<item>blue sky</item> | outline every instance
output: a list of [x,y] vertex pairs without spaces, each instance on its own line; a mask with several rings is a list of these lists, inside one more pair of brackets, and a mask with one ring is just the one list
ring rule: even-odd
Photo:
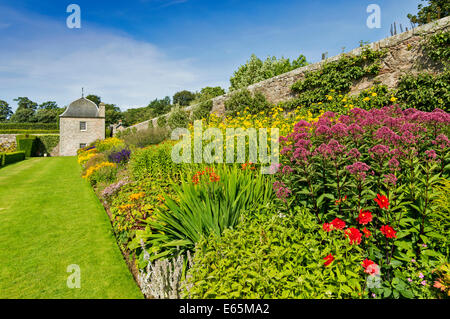
[[[0,0],[0,99],[5,100],[15,109],[17,104],[12,100],[19,96],[26,96],[39,103],[54,99],[60,106],[64,106],[80,96],[82,86],[88,94],[99,94],[105,102],[117,104],[123,110],[147,105],[151,100],[173,94],[181,89],[198,90],[205,86],[221,86],[228,90],[230,75],[254,53],[261,58],[271,56],[295,58],[304,53],[309,62],[317,62],[325,51],[331,56],[341,53],[343,47],[348,51],[358,46],[359,41],[376,41],[388,36],[391,23],[395,21],[409,27],[407,13],[416,13],[419,0],[343,0],[325,1],[251,0],[247,1],[229,0],[216,1],[196,0],[130,0],[126,1],[58,0]],[[73,2],[81,7],[81,29],[69,29],[66,25],[66,7]],[[366,25],[368,14],[365,9],[373,2],[381,7],[381,29],[369,29]]]

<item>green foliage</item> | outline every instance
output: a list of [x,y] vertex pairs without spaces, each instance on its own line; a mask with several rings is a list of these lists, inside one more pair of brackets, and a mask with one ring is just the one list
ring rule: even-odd
[[185,90],[184,90],[174,94],[173,99],[173,104],[181,106],[187,106],[194,100],[196,96],[195,93]]
[[0,123],[0,130],[58,130],[58,127],[56,123]]
[[45,153],[50,154],[51,151],[58,145],[59,141],[59,135],[40,135],[38,136],[37,137],[37,142],[36,140],[37,145],[36,150],[37,148],[37,153],[42,155]]
[[0,123],[5,121],[9,119],[9,118],[13,113],[11,108],[7,102],[2,100],[0,100]]
[[181,165],[173,162],[171,155],[173,143],[171,140],[157,145],[148,147],[143,149],[139,149],[132,153],[129,163],[129,169],[132,176],[137,180],[141,180],[148,177],[150,178],[168,180],[175,179],[183,174]]
[[158,144],[165,140],[169,136],[169,131],[165,128],[155,127],[157,128],[149,127],[148,129],[142,130],[127,130],[119,132],[116,137],[120,138],[124,141],[126,145],[130,146],[132,145],[141,148],[146,147],[150,145]]
[[111,137],[113,138],[108,138],[103,140],[99,140],[95,142],[95,146],[98,152],[101,152],[99,153],[115,150],[119,150],[124,149],[125,145],[124,141],[116,137]]
[[379,72],[381,63],[381,58],[385,55],[385,51],[374,51],[366,47],[362,49],[361,54],[356,56],[345,55],[337,61],[325,63],[319,70],[309,72],[305,74],[305,78],[293,84],[291,88],[298,95],[294,102],[299,105],[308,105],[313,103],[326,102],[329,92],[336,92],[340,94],[347,94],[350,90],[354,82],[363,78],[376,76]]
[[10,121],[14,123],[25,123],[34,122],[36,121],[35,114],[35,110],[28,108],[24,108],[20,109],[17,109],[15,113],[11,116]]
[[257,92],[253,94],[249,91],[245,89],[234,92],[229,99],[225,101],[225,107],[227,115],[235,115],[239,112],[241,112],[248,107],[250,113],[255,114],[260,112],[265,111],[270,108],[270,104],[265,97],[261,92]]
[[0,130],[0,134],[58,134],[59,132],[59,130],[28,130],[12,129],[9,129],[5,130]]
[[252,84],[259,82],[290,71],[297,68],[307,65],[306,58],[302,55],[292,62],[288,59],[282,58],[278,60],[276,57],[268,57],[264,62],[253,54],[252,55],[249,60],[236,71],[234,73],[230,80],[231,85],[229,90],[232,91],[246,88]]
[[193,249],[195,244],[204,236],[211,234],[220,235],[225,229],[236,226],[239,221],[241,212],[248,210],[257,211],[268,206],[273,195],[271,184],[271,179],[251,171],[241,169],[237,166],[220,165],[217,169],[207,168],[195,174],[190,182],[185,182],[180,185],[173,185],[178,200],[176,201],[165,195],[165,204],[168,209],[160,209],[155,220],[146,221],[153,233],[148,235],[148,241],[153,252],[165,255],[169,254],[173,255]]
[[0,153],[0,166],[3,166],[25,160],[25,152],[23,151],[19,151],[15,152],[5,153]]
[[122,111],[122,115],[123,125],[128,126],[129,126],[151,119],[154,115],[151,108],[149,107],[145,107],[141,108],[130,108],[123,112]]
[[192,113],[192,118],[195,122],[195,120],[208,119],[213,106],[213,104],[212,100],[206,100],[208,101],[201,102],[194,107]]
[[171,102],[170,97],[167,96],[163,99],[156,99],[151,102],[148,106],[149,109],[152,110],[152,114],[155,116],[159,116],[165,114],[169,112],[171,108]]
[[115,180],[116,181],[117,172],[118,170],[116,166],[102,166],[94,171],[88,178],[89,182],[94,186],[100,183],[112,184]]
[[46,123],[58,123],[59,121],[59,116],[63,113],[65,109],[63,108],[49,109],[51,108],[39,108],[35,114],[35,119],[37,123],[35,124]]
[[165,116],[160,116],[157,120],[157,126],[161,128],[163,128],[167,126],[167,117]]
[[436,108],[440,108],[446,111],[449,111],[450,99],[450,70],[446,70],[445,72],[435,75],[427,73],[420,73],[416,75],[406,75],[402,77],[398,84],[398,90],[397,95],[402,103],[407,107],[415,108],[424,111],[431,111]]
[[17,150],[24,151],[27,158],[28,157],[35,156],[37,151],[37,143],[36,136],[28,135],[18,135],[16,136]]
[[187,112],[179,108],[177,108],[172,111],[168,117],[167,122],[168,126],[172,129],[179,128],[185,128],[188,126],[189,122],[189,116]]
[[[417,15],[409,14],[407,16],[412,23],[422,25],[434,20],[441,18],[447,17],[450,13],[450,2],[447,0],[422,0],[423,2],[427,1],[426,5],[422,3],[418,5],[418,11]],[[438,12],[440,12],[439,17]]]
[[[225,230],[222,237],[212,236],[203,239],[197,244],[193,264],[187,275],[187,286],[192,285],[185,297],[194,298],[272,299],[315,298],[358,298],[363,290],[365,279],[361,265],[364,258],[361,249],[356,246],[347,247],[343,236],[328,236],[313,219],[307,210],[296,207],[293,212],[279,215],[262,215],[257,218],[252,215],[248,216],[234,229]],[[336,257],[330,267],[324,267],[323,258],[331,253]]]
[[105,126],[108,127],[113,124],[115,124],[119,122],[119,120],[122,120],[122,114],[120,108],[118,107],[114,104],[105,104]]
[[432,35],[427,38],[424,47],[426,52],[431,59],[436,62],[439,62],[443,65],[448,68],[450,61],[450,31],[442,31],[444,32],[437,33]]
[[93,94],[86,96],[86,100],[87,99],[93,102],[98,106],[101,102],[101,97],[96,95],[91,95]]

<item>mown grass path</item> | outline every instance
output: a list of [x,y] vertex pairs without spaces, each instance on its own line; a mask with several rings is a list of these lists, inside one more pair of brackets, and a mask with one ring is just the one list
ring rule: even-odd
[[[80,168],[74,157],[33,158],[0,169],[0,298],[143,298],[115,242],[107,214],[88,183],[80,177]],[[67,285],[67,278],[72,274],[67,272],[67,267],[73,264],[79,265],[81,272],[81,288],[70,289]]]

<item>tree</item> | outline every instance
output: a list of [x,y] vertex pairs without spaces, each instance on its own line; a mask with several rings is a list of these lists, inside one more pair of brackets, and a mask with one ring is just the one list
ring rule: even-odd
[[248,87],[253,84],[264,80],[290,71],[297,68],[307,65],[307,62],[305,56],[301,55],[296,59],[291,62],[289,59],[282,58],[278,60],[276,57],[268,57],[264,62],[254,54],[252,54],[249,60],[243,65],[238,68],[230,79],[231,86],[230,87],[230,91],[232,91]]
[[51,110],[58,109],[58,106],[56,102],[54,101],[48,101],[46,102],[45,102],[39,105],[39,109]]
[[122,116],[123,124],[126,126],[130,126],[150,119],[154,116],[152,113],[152,109],[148,107],[145,107],[141,108],[127,109],[126,111],[122,112]]
[[4,122],[8,120],[9,118],[13,113],[10,106],[9,105],[6,101],[0,100],[0,122]]
[[156,99],[151,102],[148,106],[148,107],[152,112],[154,116],[159,116],[165,114],[169,112],[171,108],[171,102],[170,97],[167,96],[163,99]]
[[100,97],[96,95],[90,95],[86,96],[86,99],[90,100],[96,104],[98,106],[101,102],[101,97]]
[[119,120],[121,120],[123,116],[121,111],[119,107],[118,107],[114,104],[105,104],[105,124],[108,128],[108,126],[119,122]]
[[35,111],[37,107],[38,104],[30,100],[26,97],[19,97],[13,100],[18,102],[18,107],[16,111],[17,113],[17,110],[26,109],[32,110]]
[[204,101],[209,100],[218,96],[224,95],[225,94],[225,90],[219,86],[215,87],[208,87],[202,88],[199,94],[199,98],[197,98],[201,101]]
[[187,106],[191,103],[190,102],[194,100],[196,96],[195,93],[185,90],[184,90],[174,94],[173,99],[173,104],[176,104],[180,106]]
[[63,113],[65,109],[63,108],[41,108],[39,109],[38,109],[35,115],[36,122],[41,123],[57,123],[59,119],[59,115]]
[[36,112],[32,109],[26,108],[18,108],[15,113],[11,116],[10,121],[16,123],[31,123],[36,122],[35,113]]
[[[415,24],[422,25],[428,23],[428,19],[433,20],[438,19],[438,15],[442,18],[446,17],[450,15],[450,3],[448,0],[422,0],[424,3],[425,1],[428,3],[426,5],[422,3],[418,5],[418,11],[417,15],[408,14],[407,16],[411,22]],[[438,13],[440,9],[440,14]]]

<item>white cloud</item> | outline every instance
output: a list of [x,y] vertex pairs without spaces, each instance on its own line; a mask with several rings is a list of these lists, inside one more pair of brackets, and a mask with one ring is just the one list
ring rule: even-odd
[[202,72],[196,69],[190,59],[173,59],[166,55],[161,49],[149,43],[135,40],[125,34],[120,34],[83,23],[80,30],[65,28],[65,21],[53,21],[42,17],[24,16],[14,12],[10,27],[8,33],[4,30],[0,35],[7,44],[0,46],[0,99],[5,99],[15,107],[11,100],[18,96],[27,96],[34,101],[41,102],[48,100],[56,100],[59,105],[66,105],[81,95],[81,87],[85,87],[85,92],[100,95],[106,103],[115,103],[123,109],[130,107],[145,106],[153,99],[171,95],[179,89],[198,87],[204,84]]

